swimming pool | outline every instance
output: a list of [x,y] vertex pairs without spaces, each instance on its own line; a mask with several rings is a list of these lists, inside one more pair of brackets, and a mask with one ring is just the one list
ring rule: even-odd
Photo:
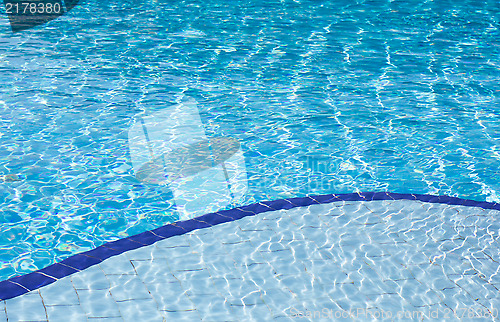
[[[442,195],[498,203],[500,156],[499,90],[499,28],[500,6],[497,2],[377,1],[236,1],[229,4],[218,1],[112,1],[104,3],[89,1],[80,4],[68,14],[43,26],[12,35],[5,18],[0,25],[0,147],[0,167],[1,265],[0,278],[4,280],[19,274],[26,274],[102,244],[156,228],[175,221],[221,209],[227,209],[262,201],[321,194],[372,191]],[[231,181],[224,202],[193,205],[197,210],[188,210],[194,196],[181,192],[188,183],[172,186],[139,181],[135,174],[142,166],[140,154],[135,154],[130,132],[142,133],[141,118],[149,131],[148,117],[162,115],[166,109],[194,106],[189,118],[200,130],[195,133],[208,141],[222,137],[237,141],[241,149],[226,178]],[[223,169],[216,174],[224,179]]]

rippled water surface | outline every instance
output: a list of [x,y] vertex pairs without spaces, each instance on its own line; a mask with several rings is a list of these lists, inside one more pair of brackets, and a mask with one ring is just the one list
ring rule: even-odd
[[84,1],[65,16],[40,27],[12,35],[5,17],[0,20],[0,226],[0,279],[25,273],[109,241],[157,227],[179,219],[170,191],[166,186],[145,184],[135,179],[128,144],[128,132],[137,115],[149,115],[188,98],[195,99],[207,136],[227,136],[239,140],[244,155],[248,185],[247,194],[235,204],[311,194],[380,191],[444,194],[471,199],[499,202],[500,136],[500,30],[500,5],[497,1],[280,1],[111,1]]

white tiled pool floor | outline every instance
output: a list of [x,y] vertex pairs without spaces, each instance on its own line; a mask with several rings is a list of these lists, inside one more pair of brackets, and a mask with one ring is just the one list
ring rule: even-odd
[[243,321],[290,320],[316,313],[316,319],[338,320],[352,310],[350,320],[370,320],[380,314],[387,320],[458,320],[452,310],[464,320],[485,321],[499,320],[486,314],[488,308],[496,316],[500,307],[500,211],[479,208],[427,203],[417,201],[398,200],[394,201],[340,202],[263,213],[166,239],[149,246],[127,252],[29,293],[0,303],[0,321],[197,321]]

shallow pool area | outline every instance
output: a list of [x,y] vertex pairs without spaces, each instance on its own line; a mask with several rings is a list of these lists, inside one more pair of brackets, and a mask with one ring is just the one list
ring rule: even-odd
[[[500,272],[496,258],[499,253],[500,204],[474,202],[456,198],[382,193],[354,194],[315,196],[261,203],[202,216],[109,244],[85,254],[86,260],[77,256],[61,262],[66,268],[78,267],[78,271],[69,271],[66,276],[49,277],[60,273],[61,269],[46,270],[7,282],[13,292],[26,288],[21,296],[5,301],[6,317],[17,321],[32,320],[63,321],[79,321],[98,318],[125,321],[149,320],[226,321],[316,319],[341,320],[498,320]],[[0,288],[7,289],[4,281]]]
[[[78,296],[75,319],[99,319],[90,294],[95,273],[99,291],[116,310],[105,318],[132,318],[134,300],[112,294],[115,285],[145,286],[151,297],[141,298],[155,304],[147,310],[160,321],[181,310],[184,319],[227,320],[298,318],[317,308],[347,310],[363,304],[365,308],[425,308],[498,307],[498,209],[500,185],[500,3],[496,1],[307,1],[303,0],[257,1],[93,1],[80,1],[70,12],[41,26],[13,33],[6,15],[0,13],[0,257],[0,298],[4,300],[6,317],[20,311],[26,297],[38,308],[45,300],[56,303],[43,289],[64,285]],[[362,195],[371,191],[388,196],[407,196],[399,201],[346,200],[262,213],[169,238],[151,237],[149,232],[217,213],[268,203],[326,195]],[[186,284],[186,266],[211,276],[205,280],[214,296],[205,296]],[[130,269],[136,260],[159,276],[157,284],[137,270],[114,273],[101,266],[119,259]],[[144,233],[152,238],[136,251],[128,246],[100,253],[110,242],[119,245]],[[33,318],[50,321],[66,314],[46,309],[56,304],[42,304],[46,312]],[[158,258],[172,258],[164,272],[153,263]],[[463,203],[415,201],[416,195]],[[181,309],[170,309],[174,297],[186,299]],[[215,269],[220,253],[231,254],[219,263],[226,271]],[[152,291],[165,283],[173,287],[166,293]],[[90,260],[81,254],[98,251],[98,258]],[[12,286],[12,278],[32,282]],[[162,244],[167,250],[154,259]],[[67,261],[79,266],[59,266]],[[50,270],[44,280],[37,275]]]

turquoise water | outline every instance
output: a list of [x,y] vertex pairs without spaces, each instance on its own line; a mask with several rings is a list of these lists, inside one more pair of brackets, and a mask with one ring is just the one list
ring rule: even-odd
[[499,203],[500,135],[499,83],[500,55],[500,6],[497,2],[451,1],[356,1],[237,1],[221,5],[220,1],[112,1],[104,3],[86,1],[61,18],[34,29],[12,35],[5,16],[0,25],[0,137],[0,230],[0,279],[28,272],[109,241],[157,227],[179,219],[169,187],[141,183],[134,176],[128,144],[128,132],[138,115],[154,113],[188,98],[195,100],[207,136],[229,136],[239,140],[245,159],[248,191],[236,204],[311,194],[380,191],[440,194]]

